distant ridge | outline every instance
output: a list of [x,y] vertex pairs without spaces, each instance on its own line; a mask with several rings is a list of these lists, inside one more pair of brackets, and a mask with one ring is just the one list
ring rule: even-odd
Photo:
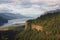
[[0,25],[1,27],[4,23],[8,23],[8,20],[0,16]]
[[0,16],[4,18],[9,20],[10,19],[17,19],[20,18],[18,19],[23,18],[29,18],[23,15],[19,14],[7,13],[0,13]]

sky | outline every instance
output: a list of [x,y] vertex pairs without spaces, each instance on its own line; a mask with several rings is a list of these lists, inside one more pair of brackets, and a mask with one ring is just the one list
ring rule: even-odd
[[60,0],[0,0],[0,12],[6,12],[17,13],[28,16],[35,17],[36,15],[36,17],[42,14],[44,14],[44,12],[57,9],[60,9]]

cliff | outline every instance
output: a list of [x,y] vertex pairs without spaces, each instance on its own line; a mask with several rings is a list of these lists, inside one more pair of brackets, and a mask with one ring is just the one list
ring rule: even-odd
[[38,25],[32,24],[31,26],[33,30],[36,29],[38,31],[43,31],[43,27]]
[[[36,19],[32,20],[28,20],[26,23],[25,29],[29,28],[30,26],[30,29],[35,29],[39,31],[40,30],[41,31],[42,30],[47,30],[47,28],[51,30],[53,28],[58,27],[59,29],[60,25],[60,12],[56,11],[54,12],[50,13],[52,12],[47,12],[43,15],[42,15]],[[43,29],[43,28],[44,28],[45,29]]]
[[58,11],[54,11],[50,12],[52,11],[48,12],[47,12],[43,15],[42,15],[36,19],[32,19],[27,21],[26,23],[25,30],[21,33],[18,35],[19,40],[60,40],[60,10]]

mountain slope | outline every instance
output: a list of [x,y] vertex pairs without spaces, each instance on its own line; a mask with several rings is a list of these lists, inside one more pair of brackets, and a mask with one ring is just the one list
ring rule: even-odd
[[[27,27],[26,30],[17,35],[17,38],[18,40],[60,40],[60,12],[59,11],[48,12],[43,15],[37,18],[37,19],[29,20],[27,21],[27,23],[26,23],[27,26],[26,27]],[[41,28],[42,26],[43,30],[40,30],[38,31],[37,27],[39,28]],[[32,29],[33,27],[32,25],[34,24],[35,25],[35,28],[34,29]],[[37,25],[37,26],[36,26]],[[39,27],[38,26],[39,26]]]
[[[26,26],[27,28],[25,29],[27,30],[21,29],[25,31],[20,32],[22,31],[19,31],[20,30],[19,27],[17,29],[19,30],[17,31],[13,30],[11,33],[13,32],[13,34],[15,34],[15,32],[17,32],[16,35],[14,35],[14,39],[17,40],[60,40],[60,12],[58,11],[54,11],[52,12],[48,12],[41,16],[36,19],[32,19],[27,21],[26,24],[25,28]],[[10,35],[9,33],[9,36],[7,37],[3,36],[4,38],[4,40],[7,38],[13,40],[13,35],[11,39]],[[37,27],[40,28],[44,29],[43,30],[39,30],[38,32]],[[35,28],[33,30],[32,27],[34,26],[32,26],[34,23]],[[8,35],[6,34],[4,33],[4,35]],[[24,28],[24,27],[23,26],[23,28]],[[8,32],[9,32],[9,31],[8,30]],[[1,38],[2,38],[2,37],[1,36]]]
[[58,11],[53,11],[53,13],[49,12],[45,13],[45,15],[43,15],[34,20],[29,20],[27,21],[28,27],[30,25],[32,29],[32,25],[34,24],[35,25],[42,26],[44,29],[48,27],[52,29],[52,27],[56,27],[55,26],[59,28],[60,26],[60,12]]
[[1,16],[6,19],[14,19],[23,18],[27,18],[27,17],[20,14],[16,14],[10,13],[0,13],[0,17]]
[[3,24],[8,22],[8,20],[0,16],[0,26],[4,25]]

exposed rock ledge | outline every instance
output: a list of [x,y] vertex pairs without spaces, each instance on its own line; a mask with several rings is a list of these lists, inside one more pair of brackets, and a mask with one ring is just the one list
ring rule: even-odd
[[[32,24],[30,24],[30,26],[32,30],[36,29],[38,31],[43,31],[43,27],[38,25]],[[29,27],[27,22],[26,24],[25,22],[25,30]]]
[[31,26],[33,30],[35,29],[39,31],[42,31],[43,29],[43,27],[38,25],[32,24]]

